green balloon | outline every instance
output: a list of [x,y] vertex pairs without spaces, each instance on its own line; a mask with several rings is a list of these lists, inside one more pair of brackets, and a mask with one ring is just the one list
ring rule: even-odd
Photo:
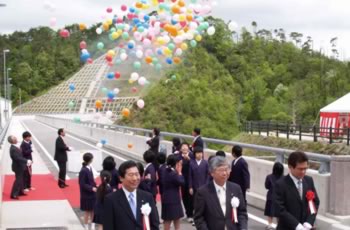
[[177,75],[172,75],[171,78],[171,80],[175,81],[177,77],[175,76]]
[[169,43],[168,46],[169,49],[173,51],[175,48],[175,44],[171,43]]
[[74,123],[80,123],[81,121],[79,117],[74,117],[73,120]]
[[141,63],[139,61],[135,61],[133,64],[133,67],[136,69],[140,69],[141,67]]
[[129,38],[129,34],[127,32],[123,32],[122,37],[123,39],[127,40]]
[[70,107],[68,108],[73,108],[75,104],[73,101],[70,101],[68,105]]
[[157,64],[159,60],[157,59],[159,58],[153,57],[152,59],[152,63],[155,64]]
[[159,71],[162,69],[162,65],[159,63],[155,65],[156,70]]
[[195,40],[191,40],[190,43],[191,47],[196,47],[197,46],[197,42]]
[[103,87],[102,90],[103,93],[106,94],[108,93],[108,89],[105,87]]
[[97,44],[97,48],[100,50],[101,50],[105,47],[104,46],[103,42],[98,42]]

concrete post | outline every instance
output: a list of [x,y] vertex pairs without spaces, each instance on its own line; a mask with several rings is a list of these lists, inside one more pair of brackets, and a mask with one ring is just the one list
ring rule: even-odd
[[350,215],[350,200],[349,196],[350,186],[350,181],[348,177],[350,174],[350,156],[332,156],[331,161],[331,175],[330,179],[329,208],[330,213],[334,215],[339,215],[343,216]]

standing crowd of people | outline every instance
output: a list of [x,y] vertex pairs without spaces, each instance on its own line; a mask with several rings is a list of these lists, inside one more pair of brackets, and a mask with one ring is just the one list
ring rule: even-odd
[[[230,166],[224,151],[218,151],[206,160],[204,146],[199,127],[193,130],[194,141],[190,144],[183,142],[177,138],[173,139],[172,153],[168,155],[159,151],[160,135],[159,129],[155,128],[151,139],[147,143],[150,148],[143,153],[144,162],[126,161],[120,164],[118,169],[113,157],[109,156],[103,160],[103,169],[100,174],[101,184],[97,186],[93,174],[91,164],[93,160],[93,154],[87,152],[83,156],[83,163],[79,175],[80,197],[80,208],[84,213],[84,225],[85,229],[114,230],[134,229],[145,230],[159,230],[160,220],[156,203],[159,197],[161,204],[161,218],[163,222],[164,230],[169,230],[172,224],[176,230],[182,229],[180,220],[186,216],[187,221],[200,230],[248,230],[247,199],[246,194],[250,189],[250,175],[247,161],[243,157],[243,150],[241,146],[235,145],[232,149],[233,160]],[[269,223],[266,229],[272,229],[273,218],[277,218],[277,230],[313,230],[319,204],[319,200],[312,178],[305,175],[308,167],[308,158],[304,152],[294,152],[289,155],[288,162],[289,173],[284,177],[284,166],[277,162],[273,165],[272,173],[266,177],[265,186],[268,191],[267,195],[265,211]],[[20,150],[15,146],[18,140],[13,136],[9,136],[8,140],[11,144],[10,153],[13,160],[13,170],[17,174],[10,198],[17,199],[25,189],[33,189],[30,184],[31,166],[32,162],[31,151],[30,133],[26,132],[23,136],[23,142]],[[56,144],[55,158],[59,167],[58,187],[66,188],[65,180],[67,157],[67,151],[72,150],[64,143],[64,129],[59,129]]]

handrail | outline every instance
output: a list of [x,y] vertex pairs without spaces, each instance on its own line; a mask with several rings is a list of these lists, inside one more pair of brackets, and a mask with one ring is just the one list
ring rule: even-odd
[[9,119],[5,126],[1,131],[0,136],[0,146],[3,144],[4,140],[5,137],[8,129],[11,122],[11,119]]
[[[276,160],[282,163],[286,160],[284,158],[296,150],[264,146],[262,145],[250,144],[233,141],[211,138],[202,137],[203,141],[207,143],[219,144],[226,145],[239,145],[245,148],[254,149],[254,150],[272,152],[276,154]],[[144,135],[152,133],[152,130],[140,128],[136,128],[124,126],[116,125],[110,125],[92,122],[81,122],[78,124],[84,125],[103,128],[113,130],[119,130],[123,132],[129,131],[134,132],[140,132],[144,134]],[[309,159],[313,161],[320,162],[320,166],[319,171],[321,174],[330,172],[330,168],[331,156],[323,154],[311,152],[305,152]],[[168,137],[176,137],[184,139],[192,139],[193,136],[184,134],[165,132],[161,132],[159,136]],[[64,118],[41,115],[36,115],[39,116],[72,122],[73,123],[74,121],[70,119]]]

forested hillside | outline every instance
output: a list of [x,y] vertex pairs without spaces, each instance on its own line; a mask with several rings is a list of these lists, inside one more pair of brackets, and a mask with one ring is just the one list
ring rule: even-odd
[[[168,74],[169,79],[165,79],[158,85],[154,87],[145,99],[146,105],[143,110],[135,109],[132,117],[121,122],[124,124],[148,127],[159,126],[162,130],[190,133],[194,126],[202,127],[205,136],[224,138],[231,138],[238,130],[240,122],[247,120],[274,120],[304,123],[312,123],[316,121],[321,107],[350,91],[350,65],[346,62],[341,62],[334,58],[328,58],[317,52],[311,50],[312,38],[308,37],[306,41],[302,42],[302,35],[298,33],[291,33],[292,41],[287,41],[288,36],[281,28],[272,32],[264,29],[258,30],[253,22],[256,32],[251,33],[244,29],[238,37],[231,32],[223,21],[218,19],[210,19],[215,25],[216,31],[215,35],[206,37],[198,47],[188,52],[184,62],[175,70]],[[175,80],[169,80],[173,74],[177,76]]]

